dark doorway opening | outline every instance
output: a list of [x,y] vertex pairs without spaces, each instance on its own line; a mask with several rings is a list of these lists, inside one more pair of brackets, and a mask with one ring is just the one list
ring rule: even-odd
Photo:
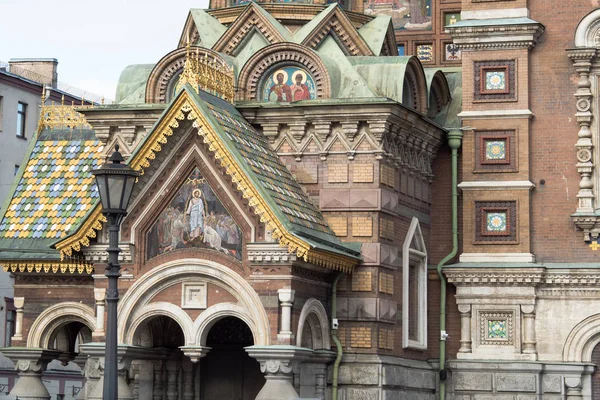
[[254,342],[251,330],[242,320],[234,317],[225,317],[214,324],[208,334],[206,346],[211,348],[210,353],[200,360],[201,390],[201,399],[206,400],[254,400],[265,383],[265,378],[261,372],[259,363],[245,352],[244,347],[252,346]]

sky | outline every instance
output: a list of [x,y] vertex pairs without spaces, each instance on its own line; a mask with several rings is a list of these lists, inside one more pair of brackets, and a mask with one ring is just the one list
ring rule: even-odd
[[0,61],[8,62],[12,58],[54,58],[58,60],[58,80],[73,86],[113,100],[121,71],[129,64],[154,64],[170,51],[176,48],[190,8],[208,8],[208,0],[53,0],[0,0]]

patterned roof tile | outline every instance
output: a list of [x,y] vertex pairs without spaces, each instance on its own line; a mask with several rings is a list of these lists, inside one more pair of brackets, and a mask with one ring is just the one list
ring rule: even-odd
[[18,238],[23,239],[58,239],[66,235],[89,211],[98,198],[98,193],[91,170],[99,167],[102,162],[102,143],[96,139],[91,130],[83,131],[71,136],[72,140],[53,140],[61,133],[46,129],[40,133],[13,194],[12,199],[0,224],[0,239]]

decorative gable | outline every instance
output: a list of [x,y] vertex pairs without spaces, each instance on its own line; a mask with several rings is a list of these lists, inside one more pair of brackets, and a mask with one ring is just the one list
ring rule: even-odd
[[[258,32],[271,44],[287,41],[282,31],[286,31],[284,27],[271,17],[255,3],[251,2],[243,13],[230,25],[228,29],[213,46],[213,51],[224,53],[230,55],[234,55],[238,52],[238,48],[251,33]],[[275,24],[281,25],[277,28]]]
[[316,50],[326,37],[332,36],[347,55],[354,56],[374,56],[373,52],[354,27],[351,22],[339,6],[335,6],[309,34],[302,40],[301,44]]

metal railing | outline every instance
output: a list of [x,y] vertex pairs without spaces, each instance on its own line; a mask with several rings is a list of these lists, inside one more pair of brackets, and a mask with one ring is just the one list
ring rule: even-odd
[[[0,69],[15,75],[17,75],[29,80],[49,86],[54,81],[53,78],[46,76],[40,74],[20,67],[12,66],[8,63],[0,61]],[[106,99],[102,96],[95,94],[79,88],[72,86],[61,81],[56,81],[56,86],[54,88],[69,94],[74,97],[81,98],[97,103],[101,103],[103,101],[110,102],[112,101]]]

